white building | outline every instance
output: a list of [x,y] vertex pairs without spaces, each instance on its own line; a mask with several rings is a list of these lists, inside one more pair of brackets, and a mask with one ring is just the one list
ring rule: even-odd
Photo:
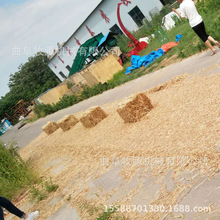
[[76,54],[79,47],[76,40],[78,40],[82,44],[92,37],[88,30],[86,26],[93,32],[97,35],[101,33],[105,36],[109,31],[116,32],[122,32],[117,17],[117,9],[118,3],[126,2],[125,3],[131,2],[127,5],[121,5],[120,13],[122,21],[124,25],[129,31],[133,31],[138,29],[142,24],[142,20],[145,18],[149,18],[151,13],[159,12],[163,5],[160,0],[100,0],[100,2],[97,6],[85,20],[65,43],[61,46],[59,51],[54,54],[49,63],[49,66],[53,72],[54,72],[62,82],[69,74],[70,68],[71,68]]

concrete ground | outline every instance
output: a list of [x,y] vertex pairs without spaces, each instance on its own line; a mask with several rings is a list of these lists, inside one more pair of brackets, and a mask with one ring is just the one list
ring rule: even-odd
[[[64,115],[71,114],[87,109],[93,106],[110,103],[136,93],[146,90],[163,83],[175,77],[184,73],[192,74],[200,71],[200,73],[213,74],[220,73],[220,49],[214,57],[209,56],[210,52],[208,51],[195,55],[178,63],[173,64],[167,67],[129,82],[111,90],[107,91],[100,95],[96,96],[70,107],[62,110],[39,120],[31,124],[28,124],[18,130],[19,125],[14,126],[11,130],[7,131],[0,139],[7,143],[15,139],[21,148],[27,145],[39,135],[42,131],[41,127],[49,121],[61,119]],[[171,193],[178,187],[178,183],[171,179],[172,170],[167,174],[161,182],[151,179],[151,171],[145,175],[140,175],[143,170],[139,170],[131,180],[127,182],[119,175],[120,167],[113,168],[106,173],[102,175],[97,179],[91,178],[87,184],[90,189],[87,194],[87,199],[94,199],[116,189],[119,188],[108,201],[108,205],[123,199],[135,188],[142,182],[143,184],[141,189],[132,199],[131,203],[144,206],[148,204],[158,196],[158,190],[164,183]],[[178,205],[186,206],[190,205],[191,208],[201,206],[203,207],[211,205],[215,210],[219,210],[220,206],[220,175],[218,174],[215,178],[209,179],[200,177],[195,169],[193,172],[183,173],[182,178],[178,181],[188,184],[192,181],[196,181],[195,186],[191,189],[182,193],[178,200]],[[190,219],[203,220],[207,219],[218,220],[220,215],[218,211],[212,211],[209,213],[204,213],[196,212],[191,209],[189,212],[181,212],[165,213],[162,219],[166,220],[182,218],[183,219]],[[62,219],[71,220],[84,219],[79,217],[76,209],[67,202],[51,215],[47,220],[57,220]],[[60,203],[67,192],[71,191],[74,179],[63,189],[61,195],[52,199],[49,204],[51,208]],[[47,166],[54,166],[54,174],[62,173],[67,161],[63,158],[60,158],[59,161],[48,161]],[[29,203],[20,208],[27,211],[30,207]],[[8,220],[12,219],[12,215],[8,215],[6,219]]]
[[186,73],[191,74],[195,73],[199,71],[204,71],[209,74],[220,73],[220,50],[217,48],[217,54],[213,56],[210,56],[210,52],[206,51],[164,68],[143,76],[111,90],[106,91],[102,94],[92,97],[68,108],[59,111],[44,118],[42,118],[33,123],[28,124],[18,130],[19,124],[18,124],[11,129],[6,132],[0,139],[7,144],[11,142],[12,140],[16,141],[21,148],[27,145],[39,135],[42,131],[42,127],[49,121],[57,121],[64,116],[69,114],[73,114],[80,111],[85,110],[93,106],[101,105],[119,100],[132,94],[140,92],[151,88],[155,86],[163,83],[171,79],[176,76]]

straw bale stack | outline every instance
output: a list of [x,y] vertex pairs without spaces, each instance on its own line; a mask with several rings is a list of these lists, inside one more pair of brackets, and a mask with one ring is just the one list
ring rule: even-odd
[[126,103],[122,103],[117,110],[117,111],[122,119],[123,119],[125,123],[131,123],[139,121],[142,117],[146,115],[153,107],[150,100],[144,93],[140,93],[132,100],[130,100]]
[[100,107],[95,107],[97,108],[93,108],[89,110],[89,111],[85,113],[83,117],[80,118],[80,122],[82,123],[84,127],[89,128],[91,128],[95,126],[104,119],[108,116]]
[[42,127],[42,129],[45,133],[49,135],[56,131],[59,127],[57,123],[55,122],[48,122],[47,124]]
[[74,126],[79,122],[77,118],[73,115],[67,115],[58,122],[58,126],[64,131],[66,131],[70,129],[70,128]]

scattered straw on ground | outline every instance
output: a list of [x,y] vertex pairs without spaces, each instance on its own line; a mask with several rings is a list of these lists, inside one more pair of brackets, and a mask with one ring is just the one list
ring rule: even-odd
[[[219,172],[219,153],[218,149],[220,142],[219,136],[220,132],[220,95],[219,91],[220,79],[220,73],[212,76],[199,76],[187,78],[186,75],[176,78],[165,84],[146,92],[154,107],[151,111],[138,122],[130,124],[125,124],[116,111],[119,101],[101,107],[109,116],[93,128],[87,129],[80,123],[64,133],[60,128],[49,136],[43,133],[29,145],[21,150],[21,154],[24,159],[31,159],[33,167],[38,170],[41,169],[42,175],[48,176],[49,175],[53,176],[53,181],[60,186],[58,191],[52,194],[51,197],[33,206],[32,208],[38,208],[41,212],[39,219],[44,220],[54,212],[71,197],[71,204],[75,207],[82,218],[89,219],[96,219],[99,213],[99,211],[91,216],[88,211],[86,204],[90,204],[93,209],[101,207],[118,189],[100,196],[93,200],[88,200],[86,196],[90,189],[87,185],[87,181],[93,178],[97,178],[108,171],[112,164],[101,167],[100,162],[103,158],[110,158],[110,162],[115,158],[133,157],[150,158],[174,158],[176,163],[180,158],[189,157],[193,157],[196,161],[200,161],[206,155],[206,166],[197,162],[193,164],[193,169],[197,169],[201,176],[211,176]],[[179,183],[173,192],[169,192],[161,186],[160,193],[153,203],[168,204],[174,204],[182,192],[192,186]],[[152,177],[163,177],[171,168],[173,171],[172,178],[175,180],[183,171],[188,169],[190,165],[174,163],[175,164],[162,164],[151,168]],[[158,219],[162,217],[162,213],[146,213],[144,217],[134,213],[124,213],[125,219]],[[47,164],[55,159],[62,160],[67,162],[65,168],[62,172],[52,175],[53,166],[48,167]],[[126,166],[121,170],[121,174],[126,181],[130,181],[138,169],[133,165],[131,166]],[[129,204],[133,197],[139,190],[141,186],[137,186],[123,201],[118,201],[118,204]],[[59,194],[63,194],[63,200],[58,204],[52,208],[47,204],[51,199]],[[150,164],[146,167],[141,163],[142,173],[148,172]],[[78,118],[82,116],[83,112],[74,115]],[[64,189],[69,185],[72,180],[72,185],[65,191]]]

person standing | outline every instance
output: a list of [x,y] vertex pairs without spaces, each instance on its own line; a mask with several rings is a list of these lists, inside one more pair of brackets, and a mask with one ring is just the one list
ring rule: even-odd
[[215,54],[216,54],[216,52],[215,48],[211,45],[210,41],[214,44],[220,48],[220,43],[214,39],[206,33],[205,26],[203,20],[201,16],[198,12],[194,3],[192,0],[178,0],[176,1],[180,3],[180,13],[175,9],[171,6],[170,5],[171,10],[175,12],[179,17],[184,18],[188,18],[190,26],[194,31],[201,39],[210,50],[212,51],[211,56]]
[[0,196],[0,220],[4,220],[4,215],[2,207],[9,211],[11,213],[24,220],[33,220],[38,216],[39,212],[39,211],[32,212],[27,214],[18,209],[17,207],[12,204],[9,200],[5,198]]

